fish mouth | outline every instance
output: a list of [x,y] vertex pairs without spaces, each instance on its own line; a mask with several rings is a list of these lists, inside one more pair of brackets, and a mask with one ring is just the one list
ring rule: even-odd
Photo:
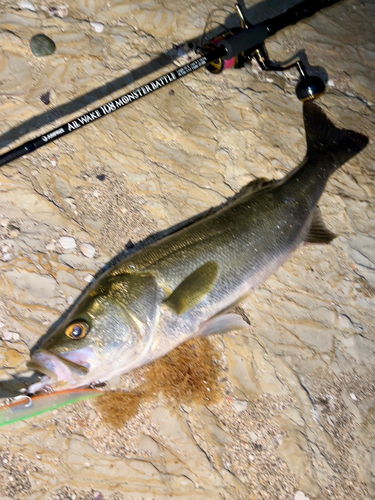
[[85,348],[77,351],[73,351],[65,353],[53,353],[41,350],[34,353],[27,365],[31,369],[36,372],[44,375],[41,380],[31,385],[28,389],[28,393],[35,393],[47,387],[54,388],[66,388],[77,387],[82,385],[86,385],[83,379],[86,379],[94,362],[97,357],[96,354],[92,348]]

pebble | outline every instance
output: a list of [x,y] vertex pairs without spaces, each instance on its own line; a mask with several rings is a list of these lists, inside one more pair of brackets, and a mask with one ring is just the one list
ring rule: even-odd
[[46,250],[49,251],[54,251],[55,249],[55,244],[53,243],[48,244],[46,246]]
[[329,85],[327,86],[334,87],[335,85],[335,84],[333,80],[331,79],[329,79],[327,83]]
[[250,438],[253,443],[256,443],[258,441],[258,437],[256,433],[252,431],[251,431],[248,433]]
[[70,237],[60,237],[59,240],[59,242],[62,248],[66,250],[73,249],[77,248],[76,247],[76,243],[74,238]]
[[20,336],[18,333],[9,331],[6,331],[2,333],[2,336],[3,340],[10,341],[14,341],[16,342],[20,340]]
[[85,276],[84,281],[88,283],[92,282],[94,280],[94,276],[89,274]]
[[48,91],[46,92],[40,96],[40,100],[46,105],[50,104],[50,92]]
[[95,254],[96,251],[94,247],[91,245],[87,243],[82,243],[79,248],[83,255],[87,257],[88,258],[93,258]]
[[233,405],[235,409],[238,413],[240,413],[246,410],[248,405],[247,401],[237,400],[236,399],[233,403]]
[[305,494],[301,491],[297,491],[294,496],[294,500],[309,500],[309,498],[305,496]]
[[355,394],[354,393],[350,393],[350,397],[355,401],[357,401],[357,398]]
[[47,36],[43,34],[39,34],[31,38],[30,45],[31,50],[36,57],[46,56],[54,53],[56,49],[56,45],[55,45],[54,41]]
[[10,223],[9,225],[8,223],[8,228],[10,237],[14,238],[18,236],[20,232],[20,228],[14,224]]
[[104,24],[96,22],[90,22],[90,24],[94,29],[97,33],[99,33],[103,32],[104,28]]
[[69,12],[67,7],[64,5],[60,5],[56,7],[50,7],[49,10],[50,15],[56,17],[62,18],[67,17]]
[[27,10],[34,12],[36,12],[36,10],[34,6],[31,2],[24,0],[18,2],[18,6],[22,9]]

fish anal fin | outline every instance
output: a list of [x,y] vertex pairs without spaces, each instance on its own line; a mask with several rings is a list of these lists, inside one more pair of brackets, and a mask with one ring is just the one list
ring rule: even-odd
[[222,314],[214,317],[202,324],[197,336],[207,336],[215,334],[222,334],[237,330],[242,330],[248,328],[249,324],[238,314]]
[[312,221],[305,239],[305,244],[328,244],[338,236],[329,230],[325,225],[319,208],[315,207],[312,214]]
[[172,293],[165,301],[164,303],[179,316],[198,304],[213,288],[216,282],[219,269],[218,262],[210,261],[203,265],[187,277]]

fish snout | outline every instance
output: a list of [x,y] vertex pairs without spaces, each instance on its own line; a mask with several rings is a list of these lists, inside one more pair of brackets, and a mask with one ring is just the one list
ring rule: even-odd
[[43,375],[42,379],[29,387],[29,393],[35,393],[48,386],[53,388],[58,387],[60,388],[65,387],[77,386],[80,380],[87,375],[96,357],[94,350],[90,348],[85,348],[80,350],[66,353],[56,354],[46,351],[42,349],[35,352],[28,363],[28,367],[34,371]]

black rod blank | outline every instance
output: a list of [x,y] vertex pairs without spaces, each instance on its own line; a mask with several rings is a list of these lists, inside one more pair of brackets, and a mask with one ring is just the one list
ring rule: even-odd
[[294,24],[302,20],[311,16],[322,9],[329,7],[340,1],[341,0],[306,0],[290,8],[283,13],[270,19],[265,21],[264,23],[269,32],[269,36],[286,27]]
[[20,146],[0,156],[0,167],[35,150],[84,126],[125,106],[145,96],[158,90],[190,73],[195,71],[215,60],[225,56],[225,48],[219,48],[207,55],[203,56],[152,81],[100,106],[93,110],[58,127],[47,133],[27,142]]
[[203,67],[218,59],[224,58],[229,59],[234,57],[243,52],[254,50],[260,44],[268,37],[280,30],[303,19],[312,15],[321,9],[334,4],[341,0],[306,0],[281,14],[226,38],[221,41],[218,48],[205,54],[201,57],[146,84],[83,115],[53,130],[7,152],[0,156],[0,167],[82,127],[127,105]]

